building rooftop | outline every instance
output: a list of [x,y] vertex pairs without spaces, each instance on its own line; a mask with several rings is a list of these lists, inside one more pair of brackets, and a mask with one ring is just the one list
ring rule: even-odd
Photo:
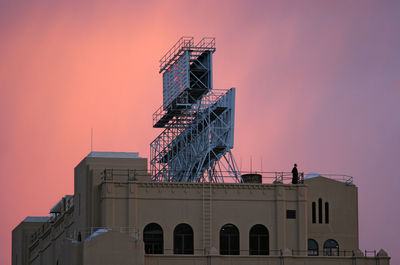
[[137,152],[92,152],[86,157],[108,158],[139,158],[139,153]]
[[26,217],[23,221],[24,222],[46,222],[48,221],[50,217],[48,216],[30,216]]

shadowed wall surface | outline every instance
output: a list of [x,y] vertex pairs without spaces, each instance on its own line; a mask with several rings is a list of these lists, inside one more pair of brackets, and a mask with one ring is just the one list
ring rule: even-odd
[[214,56],[214,88],[237,87],[234,153],[240,168],[248,170],[251,155],[253,169],[267,170],[290,171],[292,164],[297,161],[300,171],[324,173],[341,173],[353,175],[359,190],[360,249],[384,248],[392,258],[392,264],[399,263],[398,245],[400,216],[395,193],[400,186],[395,166],[400,156],[398,105],[400,97],[400,25],[398,18],[400,3],[393,1],[337,1],[330,3],[318,1],[277,2],[255,1],[177,1],[173,2],[141,1],[94,1],[59,3],[51,1],[14,1],[0,0],[0,187],[0,212],[1,264],[11,264],[11,230],[28,215],[35,216],[47,215],[49,210],[62,196],[73,192],[73,168],[90,150],[90,129],[94,127],[94,149],[98,151],[137,151],[148,157],[149,143],[161,132],[151,127],[151,115],[162,103],[162,80],[158,72],[158,60],[181,35],[192,35],[199,39],[204,36],[216,36],[217,50]]

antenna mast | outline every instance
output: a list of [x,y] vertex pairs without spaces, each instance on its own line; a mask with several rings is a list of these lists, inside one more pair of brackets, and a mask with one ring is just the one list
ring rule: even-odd
[[93,152],[93,126],[91,129],[91,152]]

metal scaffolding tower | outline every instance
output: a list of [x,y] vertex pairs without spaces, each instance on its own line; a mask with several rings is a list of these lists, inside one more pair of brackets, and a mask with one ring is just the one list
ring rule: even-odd
[[160,61],[160,71],[163,75],[163,104],[153,115],[153,128],[164,128],[163,132],[150,144],[150,167],[154,181],[185,182],[223,182],[229,176],[234,182],[241,182],[240,173],[231,152],[234,141],[235,88],[220,90],[212,89],[212,55],[215,51],[215,38],[204,38],[195,45],[193,37],[182,37],[167,53]]

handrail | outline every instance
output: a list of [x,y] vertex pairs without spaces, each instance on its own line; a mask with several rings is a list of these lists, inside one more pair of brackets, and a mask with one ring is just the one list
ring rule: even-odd
[[163,69],[167,63],[176,53],[178,51],[183,47],[189,47],[193,46],[194,42],[194,37],[186,36],[184,36],[180,38],[170,49],[160,60],[160,69]]
[[[204,108],[206,108],[213,105],[214,104],[227,93],[230,89],[214,89],[200,99],[201,105]],[[164,108],[162,104],[153,114],[153,126],[155,126],[160,119],[170,112],[176,110],[171,107],[166,110]],[[195,111],[199,110],[200,109],[196,108],[196,104],[192,104],[189,108],[191,108]],[[178,111],[182,109],[176,109]]]
[[215,38],[213,37],[206,37],[202,38],[195,46],[197,47],[208,48],[215,48]]
[[[292,179],[292,173],[283,171],[246,171],[240,170],[241,175],[246,174],[260,174],[262,179],[262,184],[289,184]],[[103,180],[113,180],[113,176],[127,176],[128,180],[135,181],[137,176],[144,176],[149,174],[147,170],[118,169],[106,168],[103,173]],[[342,182],[348,184],[353,184],[353,177],[348,175],[340,174],[316,174],[316,175]],[[299,183],[303,185],[305,178],[309,173],[299,172]],[[221,171],[221,173],[228,173],[228,171]],[[223,179],[226,177],[222,176],[220,177]],[[224,182],[228,184],[231,182]],[[225,178],[230,179],[228,176]],[[168,182],[167,180],[163,182]]]
[[[337,174],[315,173],[316,175],[324,177],[335,180],[346,183],[347,184],[353,184],[353,176],[351,176],[343,174]],[[315,174],[313,173],[308,173],[311,174]]]
[[215,38],[213,37],[205,37],[200,40],[195,46],[194,41],[194,37],[188,36],[183,36],[176,42],[160,60],[160,73],[167,69],[169,65],[174,58],[179,54],[181,50],[187,50],[192,49],[198,51],[204,50],[208,50],[215,51]]

